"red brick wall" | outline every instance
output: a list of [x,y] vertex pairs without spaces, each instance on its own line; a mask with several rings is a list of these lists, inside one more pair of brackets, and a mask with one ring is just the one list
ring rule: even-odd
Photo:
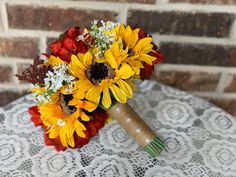
[[154,39],[159,45],[160,49],[166,56],[166,60],[162,65],[157,67],[157,71],[153,77],[161,82],[193,93],[197,95],[208,99],[236,115],[236,81],[236,0],[101,0],[97,1],[87,0],[65,0],[51,1],[49,0],[44,2],[36,0],[6,0],[0,2],[0,105],[3,105],[21,95],[25,93],[29,86],[28,84],[20,82],[14,77],[14,74],[21,71],[31,63],[33,58],[39,53],[45,51],[47,44],[58,36],[60,32],[65,31],[68,27],[76,25],[83,27],[89,26],[89,22],[95,19],[112,20],[116,20],[123,23],[144,27],[147,31],[153,35]]

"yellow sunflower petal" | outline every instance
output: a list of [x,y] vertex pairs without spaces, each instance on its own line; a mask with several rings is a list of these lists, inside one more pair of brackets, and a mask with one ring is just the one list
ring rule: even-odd
[[143,46],[142,50],[141,48],[142,53],[148,53],[152,51],[153,51],[153,45],[151,43],[149,44],[145,46]]
[[115,69],[119,66],[117,66],[117,62],[110,49],[108,50],[106,50],[105,54],[104,54],[107,61],[111,66],[111,67]]
[[84,55],[86,55],[82,53],[78,53],[77,56],[79,60],[82,64],[84,64],[83,61]]
[[76,98],[74,98],[70,101],[69,101],[68,105],[71,106],[76,106],[81,107],[83,105],[83,101],[80,100]]
[[65,116],[65,115],[60,106],[60,103],[58,102],[54,104],[47,103],[42,105],[39,105],[39,112],[41,115],[41,117],[42,121],[46,121],[52,123],[52,124],[56,124],[56,123],[59,117],[60,118]]
[[153,62],[156,58],[147,54],[141,54],[139,59],[142,61],[143,61],[149,64],[150,65],[152,65],[152,60]]
[[102,103],[104,107],[108,109],[111,105],[111,99],[109,91],[108,87],[107,89],[106,87],[103,91],[103,96]]
[[74,124],[74,121],[73,120],[69,120],[68,122],[67,120],[67,123],[65,127],[65,128],[67,131],[67,143],[72,147],[74,147],[75,143],[74,145],[74,139],[73,135],[75,130],[75,128],[73,124]]
[[125,28],[125,27],[122,23],[121,25],[117,25],[114,29],[113,27],[113,30],[109,31],[111,32],[109,33],[114,35],[114,40],[117,41],[120,39],[118,38],[122,38],[124,34]]
[[86,91],[93,87],[94,85],[87,79],[83,80],[79,80],[75,82],[75,87],[77,87],[79,89]]
[[51,57],[49,57],[47,62],[44,64],[47,65],[53,66],[64,63],[64,61],[63,61],[58,57],[56,57],[52,55],[49,56]]
[[144,68],[144,67],[140,61],[136,60],[135,61],[131,60],[128,62],[129,64],[132,68],[136,75],[139,75],[140,73],[140,68]]
[[133,67],[140,68],[144,68],[143,63],[142,65],[141,61],[135,60],[132,60],[128,61],[128,62],[133,69]]
[[125,30],[125,26],[123,24],[116,26],[114,29],[114,30],[116,34],[116,36],[123,36]]
[[83,90],[77,90],[76,94],[73,95],[74,98],[79,99],[83,99],[85,96],[85,91]]
[[70,70],[72,73],[72,74],[81,79],[85,78],[85,73],[83,72],[87,69],[86,68],[81,62],[76,55],[72,55],[71,57],[71,61],[69,65]]
[[134,67],[133,66],[134,73],[135,71],[136,76],[139,76],[140,74],[140,68]]
[[52,139],[56,138],[59,134],[59,129],[55,128],[51,128],[49,131],[49,138]]
[[115,85],[113,85],[109,87],[112,92],[113,95],[118,102],[122,103],[126,103],[127,99],[127,98],[124,92],[119,88]]
[[82,120],[85,121],[89,121],[90,119],[89,115],[88,117],[84,112],[81,112],[81,116],[80,114]]
[[87,67],[92,64],[93,58],[92,54],[90,52],[86,52],[88,53],[84,54],[83,59],[83,64]]
[[128,48],[127,46],[125,50],[124,51],[122,41],[118,41],[120,42],[116,42],[112,45],[111,50],[112,53],[116,61],[117,65],[118,68],[120,64],[120,63],[128,57]]
[[96,87],[96,86],[88,90],[88,92],[86,94],[86,99],[95,104],[98,105],[100,100],[100,95],[102,91],[103,90],[99,87]]
[[77,108],[75,112],[72,114],[66,117],[68,121],[69,120],[72,120],[73,122],[71,125],[74,126],[74,123],[80,116],[82,111],[81,110],[81,106],[77,106],[76,104],[76,108]]
[[152,42],[152,38],[150,37],[146,37],[138,41],[137,45],[135,46],[133,50],[136,52],[141,51],[145,51],[145,54],[147,51],[147,53],[151,51],[152,49],[152,44],[149,44]]
[[67,124],[68,124],[70,125],[66,125],[67,132],[67,136],[68,138],[72,137],[75,130],[75,126],[74,128],[73,124],[67,122]]
[[94,104],[90,102],[86,101],[84,101],[82,108],[83,108],[88,111],[91,112],[97,108],[97,105]]
[[64,147],[68,147],[66,133],[66,129],[61,128],[60,132],[59,135],[60,133],[60,138],[61,142]]
[[134,75],[134,73],[132,69],[129,65],[124,63],[121,67],[116,73],[116,76],[121,78],[124,79],[130,78],[130,77]]
[[69,138],[67,138],[67,143],[72,147],[76,146],[75,145],[74,138],[73,136]]
[[75,130],[78,135],[79,136],[83,138],[85,138],[85,134],[84,134],[83,130],[86,130],[85,126],[83,124],[77,120],[74,122],[74,124]]
[[133,49],[138,41],[139,40],[138,35],[139,30],[138,29],[133,31],[130,26],[127,26],[124,33],[124,40],[126,44],[129,48]]
[[80,100],[83,99],[85,96],[85,91],[81,90],[77,90],[77,92],[73,95],[73,99],[70,101],[69,101],[68,105],[83,105],[83,102]]
[[46,87],[36,87],[32,89],[31,88],[31,92],[35,92],[37,94],[41,94],[47,91]]
[[118,80],[120,81],[117,81],[118,86],[119,84],[120,90],[121,88],[128,97],[132,97],[133,95],[132,89],[131,89],[130,85],[123,80]]

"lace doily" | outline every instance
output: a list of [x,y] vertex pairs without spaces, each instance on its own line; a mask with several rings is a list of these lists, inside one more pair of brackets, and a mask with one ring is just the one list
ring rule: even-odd
[[197,177],[236,177],[236,118],[207,102],[181,91],[150,81],[145,81],[138,84],[140,90],[136,93],[135,98],[130,100],[129,103],[165,143],[167,147],[160,156],[156,158],[152,158],[145,152],[135,142],[120,126],[115,120],[105,126],[87,145],[80,149],[74,150],[69,149],[64,152],[57,152],[54,148],[44,145],[43,132],[41,128],[35,128],[27,111],[29,107],[35,104],[32,95],[28,95],[19,99],[0,109],[0,177],[72,177],[76,176],[81,177],[91,177],[95,176],[102,177]]

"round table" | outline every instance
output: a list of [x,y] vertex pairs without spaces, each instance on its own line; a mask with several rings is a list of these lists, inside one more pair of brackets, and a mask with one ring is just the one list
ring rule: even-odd
[[236,118],[202,99],[197,98],[185,92],[150,81],[138,82],[138,90],[134,98],[129,101],[130,104],[137,112],[166,144],[166,148],[159,157],[152,158],[130,138],[115,120],[107,125],[87,145],[80,149],[75,150],[69,149],[63,152],[58,152],[52,147],[44,146],[43,131],[40,127],[35,128],[27,111],[30,106],[35,105],[32,95],[28,95],[21,98],[0,109],[0,176],[15,177],[27,177],[31,176],[44,177],[73,177],[75,176],[82,177],[86,176],[91,177],[95,176],[108,177],[124,177],[143,176],[150,177],[154,176],[159,177],[236,177]]

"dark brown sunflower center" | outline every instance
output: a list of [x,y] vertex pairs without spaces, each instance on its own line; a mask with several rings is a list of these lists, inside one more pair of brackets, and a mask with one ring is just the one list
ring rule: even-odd
[[114,78],[115,74],[115,72],[113,68],[107,63],[99,63],[95,62],[93,63],[88,67],[87,72],[87,76],[88,78],[93,84],[98,85],[102,80],[107,79]]
[[69,115],[73,114],[76,110],[76,107],[72,106],[70,106],[68,105],[69,101],[70,101],[74,98],[73,97],[72,95],[62,95],[62,93],[60,99],[61,107],[62,109],[65,114],[69,116]]
[[131,48],[130,50],[129,48],[128,53],[130,56],[134,56],[135,54],[135,53]]

